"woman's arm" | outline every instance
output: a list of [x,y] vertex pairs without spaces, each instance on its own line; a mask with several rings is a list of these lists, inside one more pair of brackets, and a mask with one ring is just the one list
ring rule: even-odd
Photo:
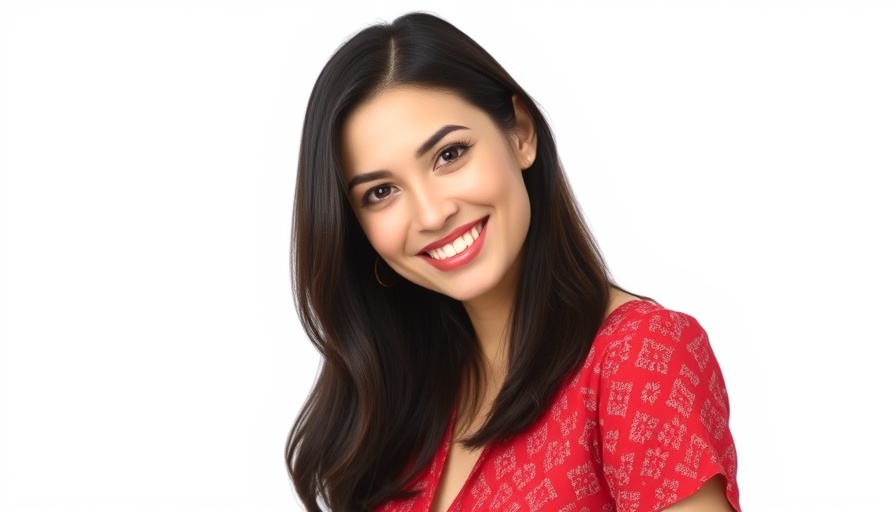
[[733,510],[730,506],[725,493],[725,482],[721,474],[717,474],[705,483],[693,494],[667,508],[663,509],[663,512],[730,512]]

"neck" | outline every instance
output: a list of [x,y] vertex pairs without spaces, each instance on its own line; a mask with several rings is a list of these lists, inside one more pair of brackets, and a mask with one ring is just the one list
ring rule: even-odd
[[458,416],[455,434],[458,440],[478,430],[487,416],[506,376],[508,363],[508,346],[511,315],[514,295],[510,293],[501,295],[490,293],[488,297],[482,297],[463,303],[472,323],[478,342],[482,364],[478,369],[480,373],[473,388],[467,389],[458,405]]
[[503,382],[508,362],[508,347],[511,324],[511,319],[520,269],[522,265],[522,256],[520,256],[497,285],[485,295],[464,302],[464,306],[474,328],[483,360],[486,364],[484,377],[487,387],[495,386],[499,387]]
[[465,303],[465,307],[475,331],[482,358],[486,365],[486,378],[489,382],[493,377],[502,377],[506,369],[508,354],[508,342],[510,326],[510,318],[513,302],[512,297],[503,300],[489,303],[478,302],[474,304]]

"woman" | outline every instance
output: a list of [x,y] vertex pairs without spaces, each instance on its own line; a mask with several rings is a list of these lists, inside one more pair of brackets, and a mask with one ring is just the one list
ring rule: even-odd
[[333,510],[571,510],[739,510],[734,446],[727,426],[728,404],[722,379],[704,331],[693,318],[627,293],[612,281],[566,183],[549,126],[531,98],[488,53],[449,23],[427,14],[407,14],[389,24],[366,28],[343,45],[325,66],[311,94],[303,130],[296,192],[293,242],[296,302],[306,331],[324,359],[320,375],[292,431],[286,450],[287,464],[298,495],[309,510],[320,510],[320,503]]

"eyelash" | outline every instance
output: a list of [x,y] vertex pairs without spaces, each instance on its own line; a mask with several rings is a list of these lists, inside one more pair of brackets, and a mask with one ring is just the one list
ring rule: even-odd
[[[440,159],[442,154],[448,151],[456,148],[460,148],[461,152],[455,160],[452,160],[452,162],[457,160],[468,150],[473,146],[471,139],[464,139],[453,142],[443,147],[436,155],[437,161]],[[451,163],[451,162],[446,163],[442,165],[447,165]]]
[[395,187],[393,185],[385,184],[380,184],[370,189],[366,192],[362,198],[361,202],[361,206],[364,207],[371,205],[375,205],[384,200],[389,198],[387,197],[378,201],[371,201],[370,198],[374,191],[379,189],[386,188],[390,189]]
[[[455,141],[446,145],[436,153],[436,161],[441,159],[442,154],[451,150],[460,149],[460,153],[455,159],[440,166],[438,168],[448,165],[456,161],[473,146],[472,141],[469,139]],[[395,188],[390,184],[379,184],[368,190],[363,196],[361,202],[361,207],[375,205],[389,198],[388,197],[372,202],[371,197],[374,191],[385,188]]]

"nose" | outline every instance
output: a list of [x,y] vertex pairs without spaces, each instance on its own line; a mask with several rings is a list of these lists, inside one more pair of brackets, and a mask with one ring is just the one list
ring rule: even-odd
[[417,187],[413,194],[413,209],[412,216],[419,231],[437,231],[443,228],[448,220],[458,211],[458,203],[448,195],[444,186],[438,183],[428,183]]

